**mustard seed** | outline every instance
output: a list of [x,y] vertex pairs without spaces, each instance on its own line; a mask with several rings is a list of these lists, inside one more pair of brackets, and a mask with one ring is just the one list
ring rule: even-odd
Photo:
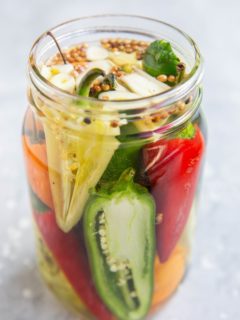
[[179,111],[183,111],[184,110],[186,105],[185,106],[185,102],[181,101],[178,101],[176,105]]
[[158,76],[157,79],[158,80],[161,82],[163,82],[163,83],[167,81],[168,79],[168,77],[164,74],[162,74]]
[[110,90],[110,86],[107,84],[102,84],[102,87],[103,91],[109,91]]
[[125,51],[127,53],[132,53],[133,51],[133,49],[131,48],[126,48]]
[[169,81],[167,82],[174,83],[176,81],[176,77],[173,75],[169,75],[167,79]]
[[96,93],[97,91],[97,93],[101,91],[101,86],[97,85],[96,84],[93,88]]

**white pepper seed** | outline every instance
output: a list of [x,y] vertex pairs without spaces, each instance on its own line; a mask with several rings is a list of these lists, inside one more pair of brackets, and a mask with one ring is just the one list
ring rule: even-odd
[[113,272],[117,272],[118,270],[118,269],[116,264],[112,264],[110,267],[110,271]]
[[106,231],[103,229],[99,229],[99,232],[98,232],[100,236],[105,236],[106,235]]
[[137,293],[134,291],[133,290],[130,294],[130,295],[132,298],[136,298],[137,297]]

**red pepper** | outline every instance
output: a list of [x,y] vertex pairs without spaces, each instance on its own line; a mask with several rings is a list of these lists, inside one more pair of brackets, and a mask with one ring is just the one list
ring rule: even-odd
[[88,262],[87,255],[81,234],[75,230],[68,233],[62,232],[58,227],[55,220],[55,215],[53,211],[48,211],[44,213],[40,213],[35,210],[34,215],[38,227],[46,244],[52,253],[67,278],[83,302],[94,315],[100,320],[113,320],[114,318],[105,306],[97,294],[93,283],[89,265]]
[[157,245],[159,257],[161,262],[165,262],[168,258],[175,247],[182,233],[188,219],[193,202],[197,186],[204,149],[204,138],[199,128],[195,125],[195,134],[192,139],[174,138],[169,140],[163,139],[149,144],[144,148],[143,153],[144,163],[151,187],[151,192],[155,199],[158,218],[156,229],[157,237]]

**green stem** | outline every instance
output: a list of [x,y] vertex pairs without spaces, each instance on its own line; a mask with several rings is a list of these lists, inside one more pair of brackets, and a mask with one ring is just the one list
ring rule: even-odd
[[133,168],[129,168],[125,170],[121,175],[118,182],[122,183],[123,182],[133,182],[133,179],[135,174],[135,170]]
[[185,64],[181,63],[180,62],[177,66],[178,77],[177,78],[177,83],[180,83],[183,79],[185,75],[185,72],[186,68]]

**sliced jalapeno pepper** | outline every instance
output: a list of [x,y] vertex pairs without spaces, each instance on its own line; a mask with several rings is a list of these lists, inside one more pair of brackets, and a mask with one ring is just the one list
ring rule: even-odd
[[78,90],[78,94],[79,96],[83,96],[88,97],[89,95],[91,86],[93,82],[97,77],[101,76],[105,76],[105,75],[104,71],[98,68],[94,68],[94,69],[89,70],[89,72],[84,76],[79,85]]
[[118,181],[114,183],[109,183],[103,186],[92,195],[87,205],[84,217],[84,228],[85,240],[94,281],[99,295],[107,306],[119,319],[126,320],[142,319],[148,311],[151,302],[153,287],[153,271],[155,247],[155,204],[152,197],[145,188],[133,182],[135,171],[131,168],[124,171]]

